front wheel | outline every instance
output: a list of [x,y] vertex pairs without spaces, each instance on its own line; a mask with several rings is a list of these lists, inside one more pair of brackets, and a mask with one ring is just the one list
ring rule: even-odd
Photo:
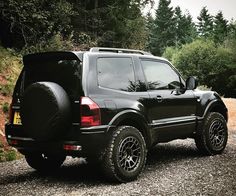
[[26,154],[25,156],[26,162],[27,160],[28,165],[40,172],[49,172],[54,171],[60,168],[60,167],[63,163],[66,157],[64,156],[45,154],[41,153],[38,153],[34,154]]
[[117,128],[115,132],[113,132],[108,145],[105,151],[103,158],[103,163],[102,167],[104,172],[107,177],[114,181],[125,182],[135,180],[142,171],[145,165],[147,152],[146,147],[145,141],[140,131],[133,127],[129,126],[122,126]]
[[197,147],[203,154],[210,155],[218,154],[222,153],[225,148],[227,143],[228,135],[227,124],[225,118],[219,113],[215,112],[211,112],[206,116],[203,127],[202,131],[196,136],[195,141]]

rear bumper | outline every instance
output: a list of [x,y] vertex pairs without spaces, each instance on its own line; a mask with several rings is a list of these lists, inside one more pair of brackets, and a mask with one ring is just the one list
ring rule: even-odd
[[34,152],[51,153],[58,154],[62,154],[70,156],[84,156],[93,154],[98,152],[104,149],[109,139],[109,135],[115,127],[106,126],[102,126],[87,128],[79,129],[79,130],[75,128],[69,132],[69,134],[64,138],[60,140],[52,141],[38,141],[23,134],[22,126],[13,126],[10,124],[6,124],[5,127],[6,138],[9,145],[15,148],[23,154]]

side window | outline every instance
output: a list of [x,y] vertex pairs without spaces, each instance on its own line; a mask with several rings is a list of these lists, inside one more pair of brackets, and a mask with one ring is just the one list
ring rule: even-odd
[[125,91],[135,91],[135,82],[134,71],[133,67],[132,60],[131,58],[98,58],[97,63],[98,78],[98,82],[99,86],[107,88]]
[[183,84],[180,81],[179,75],[166,63],[158,61],[145,60],[141,60],[142,65],[149,89],[152,90],[171,89],[182,87]]

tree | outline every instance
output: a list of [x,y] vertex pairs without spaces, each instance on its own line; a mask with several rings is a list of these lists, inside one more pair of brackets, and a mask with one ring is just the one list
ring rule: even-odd
[[53,36],[58,33],[62,34],[65,37],[70,35],[71,33],[70,18],[72,14],[72,8],[70,4],[65,0],[57,1],[58,0],[53,0],[49,2],[45,0],[7,0],[3,2],[2,8],[0,12],[0,22],[3,30],[7,32],[8,36],[0,30],[0,37],[3,41],[7,47],[14,47],[21,48],[24,46],[28,46],[33,45],[41,41],[49,39]]
[[215,16],[214,21],[214,29],[213,36],[215,43],[222,43],[227,35],[228,31],[228,24],[227,24],[228,22],[225,18],[224,20],[223,13],[221,11]]
[[179,46],[183,44],[191,42],[196,36],[197,34],[195,25],[192,20],[192,16],[191,18],[190,14],[183,14],[179,6],[177,6],[174,11],[175,28],[175,46]]
[[151,30],[150,37],[149,50],[155,55],[161,55],[166,47],[175,45],[175,22],[173,18],[174,14],[173,8],[169,6],[171,2],[170,0],[159,0],[159,5],[156,11],[156,16],[153,23],[153,27]]
[[7,0],[0,4],[1,9],[0,10],[0,40],[4,45],[6,47],[15,47],[19,49],[25,47],[29,47],[37,45],[44,45],[48,41],[58,37],[63,41],[71,37],[75,44],[79,49],[81,45],[94,46],[98,44],[102,46],[121,47],[131,47],[140,49],[144,48],[147,37],[146,24],[145,18],[142,16],[141,9],[148,3],[152,3],[154,0],[106,0],[102,1],[96,0],[53,0],[49,1],[43,0]]
[[203,37],[208,38],[212,36],[213,30],[213,18],[209,13],[208,15],[208,11],[206,7],[203,7],[201,11],[200,10],[200,14],[197,18],[199,21],[197,27],[198,25],[198,32],[201,37]]
[[149,50],[149,47],[151,43],[150,39],[151,37],[151,32],[153,31],[154,25],[154,19],[151,14],[150,11],[147,15],[145,21],[146,19],[146,24],[147,40],[145,45],[145,49],[148,50]]

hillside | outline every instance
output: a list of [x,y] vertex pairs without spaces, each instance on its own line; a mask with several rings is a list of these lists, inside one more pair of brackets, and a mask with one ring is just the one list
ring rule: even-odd
[[22,66],[21,61],[21,57],[17,55],[14,51],[5,49],[0,46],[0,161],[9,160],[10,160],[14,159],[16,155],[14,149],[11,148],[7,146],[4,136],[4,126],[7,120],[8,116],[9,104],[10,106],[12,91],[14,87],[15,83],[15,82],[20,72]]

